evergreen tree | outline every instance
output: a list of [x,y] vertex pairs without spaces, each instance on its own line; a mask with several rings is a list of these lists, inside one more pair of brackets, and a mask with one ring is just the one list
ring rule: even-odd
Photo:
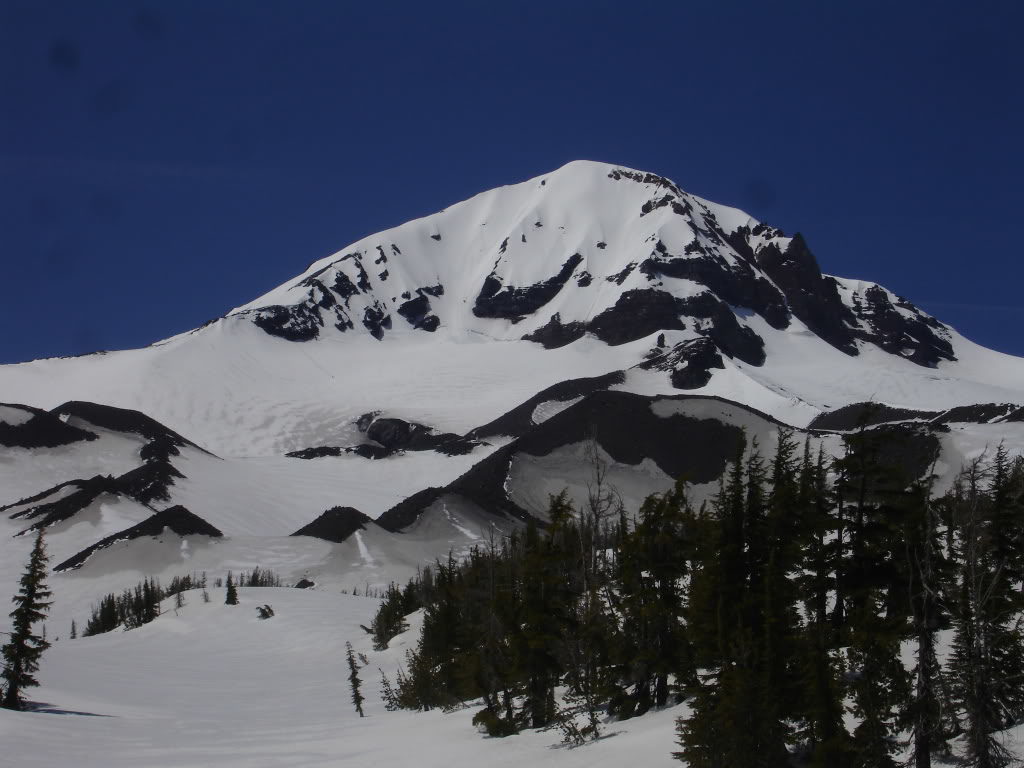
[[70,639],[76,639],[78,635],[77,634],[77,628],[75,620],[73,619],[71,624],[70,635]]
[[237,590],[233,580],[233,576],[230,570],[227,577],[226,590],[226,597],[225,604],[230,605],[235,605],[239,604],[239,600]]
[[9,640],[2,649],[4,668],[0,676],[6,684],[1,706],[18,711],[24,707],[23,689],[39,685],[33,673],[38,672],[40,656],[50,646],[44,636],[34,634],[32,630],[34,624],[44,619],[51,603],[48,598],[52,595],[45,582],[48,560],[45,548],[42,528],[37,534],[27,567],[20,580],[20,589],[13,599],[15,607],[10,616],[12,623]]
[[[1014,622],[1020,620],[1007,611],[1008,601],[1005,574],[1006,556],[999,551],[1005,545],[992,539],[992,499],[985,494],[984,483],[992,474],[979,458],[966,468],[952,490],[954,517],[958,522],[958,598],[954,623],[955,631],[951,664],[954,700],[964,713],[967,762],[975,768],[1003,768],[1011,763],[1011,755],[995,734],[1012,723],[1014,707],[1020,696],[1020,679],[1013,679],[1015,667],[1021,663],[1021,635]],[[994,484],[999,488],[998,465]]]
[[800,474],[798,505],[802,512],[803,575],[796,581],[807,619],[799,640],[802,651],[797,678],[802,691],[802,704],[797,711],[797,736],[812,768],[843,768],[849,764],[850,740],[843,722],[843,693],[838,671],[838,655],[833,642],[834,632],[828,612],[828,602],[834,588],[837,520],[832,515],[834,508],[823,449],[819,445],[816,461],[811,462],[810,443],[806,441]]
[[349,670],[349,678],[352,702],[356,710],[360,717],[365,717],[362,707],[364,698],[360,691],[361,681],[358,675],[358,666],[352,646],[350,642],[346,642],[346,657]]
[[517,640],[517,667],[523,679],[525,688],[524,712],[532,728],[542,728],[552,723],[556,714],[554,691],[563,670],[564,640],[577,630],[571,625],[572,615],[569,590],[565,577],[571,568],[566,545],[565,527],[572,510],[564,493],[552,499],[549,509],[550,525],[546,536],[542,536],[532,519],[528,524],[523,547],[521,619],[521,632]]
[[935,633],[948,622],[943,597],[943,583],[946,577],[946,565],[939,532],[940,518],[932,498],[933,473],[913,486],[910,493],[911,514],[906,523],[906,553],[916,658],[913,695],[909,711],[912,727],[912,760],[915,768],[930,768],[933,754],[948,758],[950,752],[947,738],[950,733],[946,694],[941,668],[937,657]]

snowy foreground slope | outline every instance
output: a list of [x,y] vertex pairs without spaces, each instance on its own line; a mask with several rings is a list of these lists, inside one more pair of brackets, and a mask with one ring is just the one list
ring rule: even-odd
[[[360,624],[367,624],[378,603],[375,599],[319,591],[265,588],[240,590],[240,606],[224,606],[221,589],[204,605],[197,590],[186,593],[186,605],[177,611],[166,600],[162,617],[138,629],[58,642],[47,652],[35,698],[41,711],[20,713],[0,710],[0,741],[11,764],[26,768],[73,765],[85,768],[268,768],[359,766],[444,768],[470,765],[611,768],[629,764],[655,767],[681,765],[672,759],[675,719],[689,713],[683,704],[627,721],[605,725],[605,738],[574,749],[564,747],[559,730],[527,731],[506,739],[485,738],[470,723],[476,707],[450,712],[386,712],[380,696],[378,668],[393,678],[407,648],[415,643],[418,620],[385,651],[376,653]],[[348,640],[370,663],[361,669],[366,717],[360,719],[350,704],[344,643]],[[277,614],[265,622],[258,619],[254,607],[270,603]],[[1005,733],[1010,745],[1024,744],[1024,726]]]
[[[744,437],[768,453],[783,427],[836,454],[845,432],[864,422],[891,434],[891,446],[912,473],[937,472],[941,493],[964,463],[1001,444],[1024,453],[1024,360],[981,348],[878,284],[823,275],[806,243],[733,209],[694,197],[661,176],[598,163],[574,162],[545,176],[489,192],[352,244],[263,296],[200,328],[144,348],[0,367],[0,583],[13,590],[37,529],[46,530],[54,593],[48,635],[65,637],[47,654],[39,699],[61,709],[113,717],[0,714],[0,734],[16,748],[20,765],[61,765],[82,755],[94,765],[307,765],[372,762],[387,765],[522,761],[619,765],[627,754],[650,754],[643,764],[668,764],[675,711],[623,724],[617,736],[580,750],[552,750],[557,734],[522,734],[499,751],[472,731],[467,714],[384,714],[372,693],[373,717],[356,722],[347,704],[341,649],[346,638],[359,646],[376,601],[340,594],[405,580],[424,564],[545,516],[548,496],[566,488],[574,502],[584,500],[599,466],[630,509],[684,475],[697,502],[709,497]],[[207,572],[211,579],[256,566],[275,570],[287,584],[309,578],[317,589],[244,593],[241,610],[198,601],[136,631],[65,642],[72,619],[83,625],[94,602],[144,579]],[[255,600],[274,603],[279,617],[259,623],[252,608]],[[399,663],[401,650],[371,657],[371,670]]]
[[[168,600],[164,616],[138,629],[69,641],[63,638],[47,654],[40,688],[33,692],[50,714],[0,712],[0,741],[11,766],[47,768],[72,764],[84,768],[237,768],[369,766],[388,768],[485,765],[502,766],[620,766],[628,761],[647,766],[672,766],[674,719],[686,710],[678,707],[608,728],[609,738],[583,748],[564,749],[558,730],[527,733],[505,740],[483,738],[470,723],[474,709],[448,713],[385,712],[378,692],[379,666],[393,677],[412,632],[395,639],[390,650],[375,654],[359,624],[368,622],[378,602],[374,599],[294,589],[241,589],[239,606],[224,606],[222,598],[205,605],[194,590],[176,616]],[[371,662],[362,672],[367,718],[358,718],[349,701],[344,644],[347,640]],[[270,603],[277,614],[267,621],[258,620],[254,607]]]

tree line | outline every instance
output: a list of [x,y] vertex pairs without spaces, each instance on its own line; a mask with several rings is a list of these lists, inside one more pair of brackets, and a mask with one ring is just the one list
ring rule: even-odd
[[[893,768],[908,733],[916,768],[951,755],[951,740],[960,737],[968,764],[985,768],[1008,766],[1013,758],[995,734],[1024,718],[1024,637],[1021,626],[1024,576],[1024,461],[1000,449],[965,466],[947,494],[934,494],[934,474],[914,478],[887,456],[885,431],[862,429],[845,437],[843,455],[833,460],[782,429],[769,461],[755,444],[740,446],[712,501],[694,508],[684,482],[648,498],[631,518],[598,477],[581,509],[574,508],[564,493],[551,499],[545,528],[531,522],[523,531],[472,549],[465,559],[439,561],[403,586],[390,586],[370,627],[378,650],[405,627],[408,613],[423,608],[420,637],[394,682],[383,678],[387,708],[429,709],[482,700],[474,722],[493,736],[506,736],[527,728],[560,727],[570,743],[599,737],[607,716],[624,719],[687,700],[690,714],[678,720],[678,757],[693,768],[812,766],[834,768]],[[940,663],[938,633],[951,634],[953,651]],[[907,669],[900,647],[913,649],[914,664]],[[848,711],[857,723],[851,733],[843,722]]]

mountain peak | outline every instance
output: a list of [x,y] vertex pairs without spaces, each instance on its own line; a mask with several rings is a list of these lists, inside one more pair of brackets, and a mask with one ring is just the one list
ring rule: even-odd
[[855,356],[862,342],[927,367],[955,358],[946,328],[905,301],[896,301],[877,286],[859,293],[823,274],[802,236],[790,236],[741,212],[688,194],[672,181],[657,174],[589,160],[575,160],[549,174],[481,194],[438,213],[371,236],[311,266],[302,276],[231,313],[290,343],[365,333],[376,339],[407,332],[529,340],[551,349],[571,344],[588,334],[614,346],[668,331],[689,331],[683,341],[708,337],[725,356],[759,367],[765,360],[764,341],[748,319],[756,315],[773,330],[785,331],[796,321],[832,347]]

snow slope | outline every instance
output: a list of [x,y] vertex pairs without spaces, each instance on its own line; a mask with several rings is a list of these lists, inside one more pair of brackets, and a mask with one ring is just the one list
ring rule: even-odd
[[[239,606],[223,606],[223,597],[205,605],[196,591],[188,592],[186,606],[175,613],[169,600],[162,617],[136,630],[56,642],[41,670],[42,686],[33,692],[49,714],[0,712],[0,741],[18,766],[48,768],[72,763],[83,768],[272,768],[303,768],[371,765],[389,768],[478,765],[556,765],[560,768],[618,766],[629,758],[646,766],[672,766],[672,724],[682,707],[610,727],[608,739],[581,749],[564,749],[557,731],[524,734],[508,740],[484,739],[470,723],[473,710],[445,713],[386,712],[379,696],[379,666],[393,678],[412,633],[396,639],[388,652],[375,654],[359,625],[370,622],[377,600],[315,591],[241,588]],[[367,717],[360,719],[350,705],[344,643],[349,641],[372,662],[362,672]],[[256,617],[255,606],[270,603],[277,615],[263,622]]]

